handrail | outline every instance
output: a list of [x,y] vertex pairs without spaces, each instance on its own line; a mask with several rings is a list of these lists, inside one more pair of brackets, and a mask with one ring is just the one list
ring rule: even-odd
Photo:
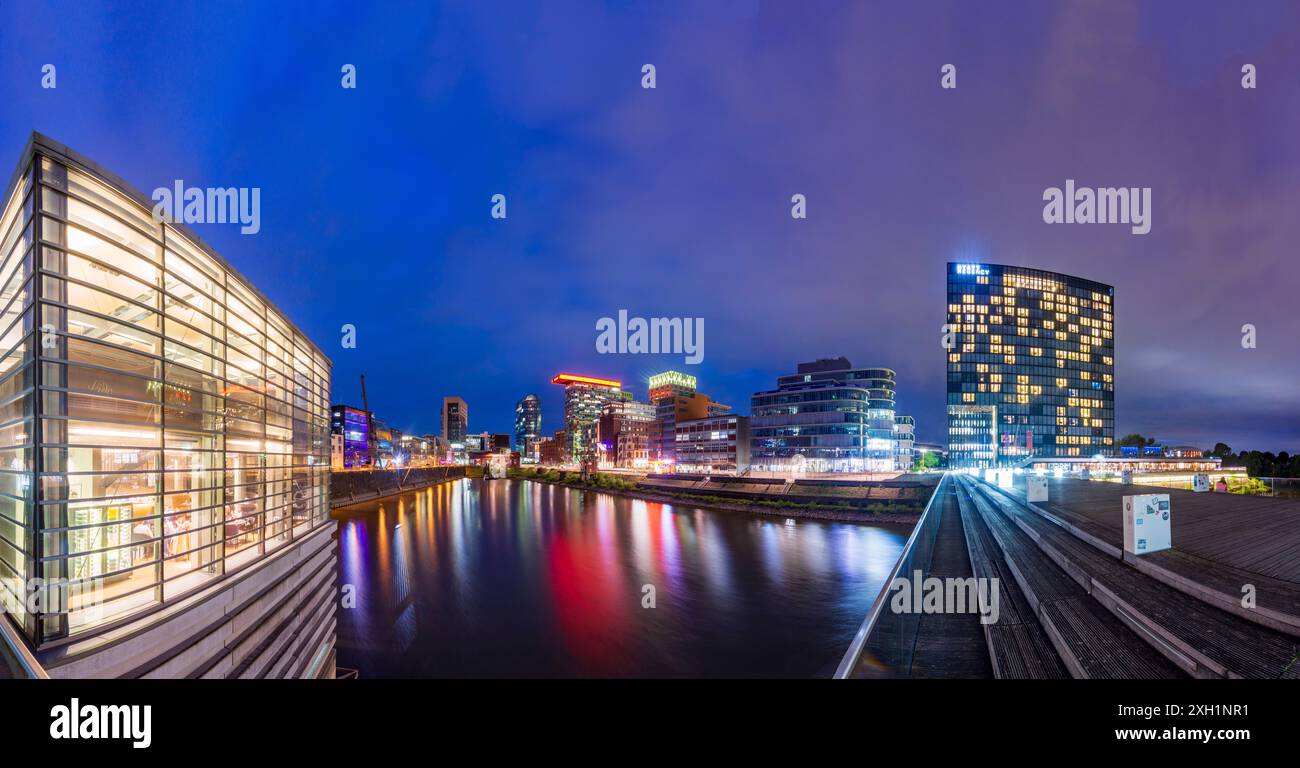
[[49,679],[49,675],[31,652],[19,634],[12,625],[8,616],[0,615],[0,636],[3,640],[7,651],[4,655],[12,657],[17,663],[19,669],[27,679]]
[[950,482],[949,475],[946,471],[931,496],[891,571],[833,676],[836,679],[848,679],[856,668],[871,632],[888,603],[890,590],[901,569],[925,528],[935,501],[940,495],[945,483]]

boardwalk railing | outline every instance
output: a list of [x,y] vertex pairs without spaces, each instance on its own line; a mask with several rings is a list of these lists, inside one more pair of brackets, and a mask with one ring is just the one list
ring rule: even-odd
[[331,474],[330,495],[332,507],[339,507],[403,493],[423,488],[448,480],[466,477],[466,468],[462,466],[445,466],[424,468],[335,472]]
[[942,516],[942,504],[936,505],[936,499],[951,491],[953,480],[946,473],[933,493],[896,563],[834,674],[837,679],[851,678],[860,663],[868,663],[884,677],[910,669],[920,614],[915,612],[898,613],[888,610],[891,586],[900,574],[907,578],[915,570],[928,571]]

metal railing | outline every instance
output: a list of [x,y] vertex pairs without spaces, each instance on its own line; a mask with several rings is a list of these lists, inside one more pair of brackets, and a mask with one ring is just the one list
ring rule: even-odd
[[[892,585],[899,574],[909,574],[915,570],[928,571],[942,515],[942,504],[936,509],[936,499],[952,491],[953,481],[947,472],[936,487],[894,566],[834,674],[835,679],[851,678],[861,663],[867,663],[872,676],[882,677],[905,676],[910,669],[920,613],[897,613],[887,610]],[[864,662],[864,654],[870,657]]]

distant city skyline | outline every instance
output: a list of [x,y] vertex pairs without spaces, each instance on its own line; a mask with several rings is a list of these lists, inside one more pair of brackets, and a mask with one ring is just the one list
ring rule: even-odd
[[[538,393],[546,435],[562,426],[563,394],[546,382],[559,370],[622,380],[644,400],[648,375],[672,368],[698,376],[701,390],[746,415],[751,397],[799,362],[837,356],[897,371],[897,412],[915,416],[919,442],[945,442],[944,314],[947,261],[990,262],[1056,271],[1115,286],[1115,436],[1138,432],[1172,443],[1300,452],[1300,336],[1294,333],[1300,193],[1300,89],[1294,83],[1300,26],[1286,3],[1101,5],[931,3],[923,7],[827,2],[813,15],[792,4],[594,5],[580,14],[545,4],[504,14],[490,5],[429,3],[403,8],[401,24],[327,3],[149,14],[82,4],[0,6],[8,43],[0,72],[9,87],[0,121],[0,156],[15,160],[33,129],[94,158],[141,190],[185,185],[260,188],[260,230],[245,236],[237,225],[195,224],[193,228],[297,323],[333,362],[333,402],[360,406],[359,375],[365,373],[369,406],[394,429],[437,435],[442,397],[460,395],[471,407],[470,431],[510,433],[518,398]],[[703,363],[683,366],[682,355],[602,355],[596,350],[597,321],[622,309],[641,317],[703,317],[709,336]],[[1122,226],[1043,223],[1043,192],[1071,180],[1081,187],[1151,188],[1143,235]],[[42,66],[58,66],[58,88],[40,88]],[[342,65],[355,64],[357,89],[339,88]],[[1259,70],[1257,90],[1239,85],[1246,62]],[[940,67],[955,65],[957,89],[940,88]],[[646,62],[657,65],[656,89],[639,87]],[[489,215],[497,193],[510,200],[506,220]],[[795,194],[805,195],[807,219],[790,217]],[[356,328],[356,348],[339,344],[346,324]],[[1240,344],[1246,323],[1256,328],[1256,348]],[[301,31],[287,45],[284,25]]]

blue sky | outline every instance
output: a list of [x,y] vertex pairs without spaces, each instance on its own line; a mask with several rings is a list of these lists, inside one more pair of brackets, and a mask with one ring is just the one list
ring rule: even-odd
[[[146,192],[179,179],[196,186],[259,186],[263,230],[247,237],[230,225],[196,225],[194,229],[274,300],[334,361],[334,400],[358,404],[361,372],[376,413],[405,431],[436,432],[440,397],[458,393],[470,402],[471,430],[509,431],[516,399],[531,391],[542,396],[547,431],[559,427],[561,400],[550,376],[564,370],[623,379],[643,398],[647,375],[672,366],[698,375],[702,390],[748,413],[749,397],[803,360],[836,355],[898,370],[899,410],[916,415],[920,440],[942,440],[944,263],[965,258],[1057,270],[1116,285],[1117,433],[1140,431],[1171,441],[1293,451],[1300,448],[1300,336],[1296,332],[1300,188],[1300,13],[1287,3],[914,3],[694,3],[167,3],[0,3],[0,152],[15,162],[30,130],[39,130],[95,159]],[[1087,186],[1152,186],[1154,227],[1143,237],[1118,227],[1044,225],[1041,192],[1069,178]],[[705,317],[705,361],[685,368],[680,356],[609,356],[595,353],[595,322],[623,308],[635,315]],[[939,67],[958,66],[958,89],[939,89]],[[793,193],[808,196],[808,219],[790,219]],[[1240,88],[1242,63],[1258,67],[1259,88]],[[508,219],[492,220],[490,198],[507,194]],[[358,348],[339,346],[344,323],[358,326]],[[340,88],[340,67],[357,66],[357,89]],[[57,89],[40,88],[41,66],[57,66]],[[639,87],[644,63],[657,67],[657,89]],[[1257,326],[1258,348],[1241,349],[1244,323]]]

